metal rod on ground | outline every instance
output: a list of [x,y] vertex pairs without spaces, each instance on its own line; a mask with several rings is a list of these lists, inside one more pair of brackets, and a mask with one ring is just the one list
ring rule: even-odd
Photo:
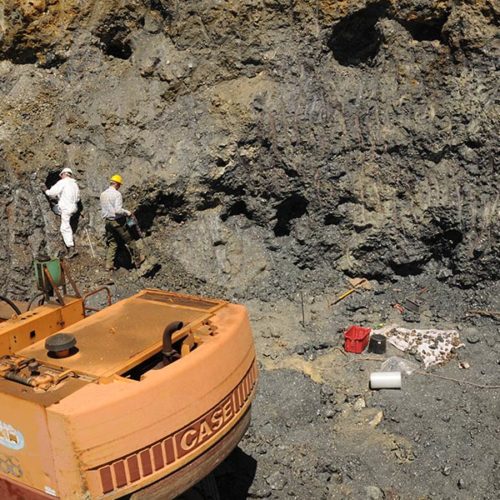
[[487,316],[495,318],[500,318],[500,311],[479,310],[478,310],[471,310],[467,311],[467,314],[472,315],[476,315]]
[[305,317],[304,304],[303,293],[304,292],[300,291],[301,302],[302,316],[302,324],[305,328]]
[[455,378],[439,375],[434,373],[430,373],[418,370],[413,373],[427,376],[434,377],[454,382],[461,384],[464,384],[483,389],[500,389],[500,385],[487,385],[479,384],[471,382],[464,380],[460,380]]
[[94,258],[96,257],[91,240],[87,228],[85,228],[85,230],[89,243],[91,249],[92,257]]

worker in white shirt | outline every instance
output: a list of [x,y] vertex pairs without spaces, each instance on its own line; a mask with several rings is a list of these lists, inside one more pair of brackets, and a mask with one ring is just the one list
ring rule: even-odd
[[67,257],[72,258],[78,254],[75,248],[73,231],[70,222],[72,216],[77,212],[80,199],[80,192],[76,181],[73,177],[73,171],[68,167],[64,167],[60,173],[60,180],[49,189],[45,190],[45,194],[50,198],[57,200],[57,204],[54,208],[54,212],[61,217],[60,231],[67,249]]
[[131,235],[126,226],[126,218],[131,215],[131,212],[123,208],[123,201],[122,196],[119,190],[124,181],[120,175],[114,174],[110,179],[110,185],[100,196],[100,200],[102,217],[105,219],[105,241],[107,249],[106,254],[105,265],[106,271],[111,271],[115,269],[114,264],[117,250],[119,245],[123,245],[127,247],[130,253],[133,262],[138,269],[144,261],[145,257],[141,255]]

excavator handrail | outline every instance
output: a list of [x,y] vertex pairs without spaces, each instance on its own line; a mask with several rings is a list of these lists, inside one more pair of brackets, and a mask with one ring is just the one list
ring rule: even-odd
[[82,301],[84,312],[85,318],[87,315],[87,311],[91,311],[96,312],[101,310],[103,308],[99,308],[91,307],[86,305],[86,300],[90,297],[99,293],[105,291],[107,295],[107,306],[111,306],[112,302],[111,292],[108,286],[101,286],[87,293],[82,297]]
[[17,315],[20,315],[21,313],[20,309],[17,306],[13,301],[4,296],[0,296],[0,300],[6,303],[14,310]]

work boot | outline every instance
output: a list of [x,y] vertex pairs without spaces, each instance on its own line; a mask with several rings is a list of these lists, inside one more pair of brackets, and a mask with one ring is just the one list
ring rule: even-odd
[[78,251],[76,250],[74,246],[68,248],[67,258],[70,259],[78,255]]

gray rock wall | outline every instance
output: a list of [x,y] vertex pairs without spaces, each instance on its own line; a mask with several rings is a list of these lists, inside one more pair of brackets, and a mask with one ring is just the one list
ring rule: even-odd
[[498,5],[489,1],[286,1],[282,0],[200,1],[6,1],[0,11],[0,215],[3,231],[0,247],[1,292],[22,296],[30,293],[32,284],[26,280],[33,256],[42,250],[54,254],[61,245],[56,221],[39,187],[65,164],[77,170],[85,207],[76,241],[83,247],[91,238],[102,256],[98,195],[112,173],[119,172],[125,177],[124,195],[129,207],[135,210],[146,233],[147,250],[158,258],[165,272],[182,269],[188,288],[190,276],[242,294],[260,293],[272,286],[279,293],[292,292],[303,279],[321,288],[341,272],[384,280],[425,273],[464,287],[499,277],[498,59]]

